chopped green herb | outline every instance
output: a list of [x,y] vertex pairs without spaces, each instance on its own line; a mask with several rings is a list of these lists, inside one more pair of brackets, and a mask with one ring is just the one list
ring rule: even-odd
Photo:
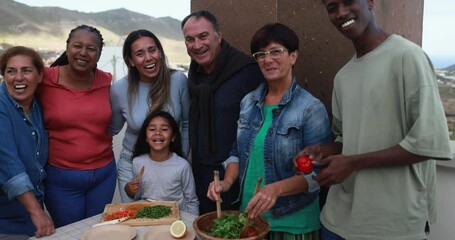
[[136,218],[147,218],[156,219],[165,217],[171,214],[171,207],[169,206],[159,205],[155,205],[157,206],[147,206],[141,209],[137,212],[137,214]]

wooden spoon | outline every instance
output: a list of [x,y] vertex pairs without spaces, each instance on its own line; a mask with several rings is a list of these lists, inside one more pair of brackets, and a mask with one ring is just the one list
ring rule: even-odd
[[[245,222],[241,232],[240,234],[240,238],[247,238],[249,233],[249,223],[250,219],[247,215],[247,218]],[[262,177],[258,177],[257,183],[255,189],[253,196],[254,197],[258,191],[260,187],[262,181]],[[245,213],[247,213],[246,211]]]
[[145,170],[145,166],[142,166],[142,167],[136,178],[136,181],[140,182]]
[[[217,218],[221,218],[221,208],[220,195],[218,192],[217,197],[218,195],[218,200],[216,202]],[[219,171],[216,171],[215,169],[214,174],[214,183],[215,189],[219,184]]]

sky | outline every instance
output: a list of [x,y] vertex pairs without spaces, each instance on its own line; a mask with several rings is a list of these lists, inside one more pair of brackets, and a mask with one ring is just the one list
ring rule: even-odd
[[423,39],[422,46],[432,60],[436,67],[446,67],[455,63],[455,30],[453,27],[455,20],[454,0],[425,0],[424,3]]
[[190,13],[190,0],[80,0],[76,1],[68,0],[14,0],[17,2],[25,4],[29,6],[44,7],[44,6],[53,7],[59,7],[71,10],[75,10],[88,13],[93,12],[100,12],[113,9],[124,8],[136,12],[145,14],[156,18],[169,16],[181,20]]
[[[455,63],[455,31],[452,25],[455,21],[455,12],[453,8],[454,0],[424,0],[423,47],[433,61],[436,67],[445,67]],[[56,6],[71,10],[77,10],[83,12],[98,12],[120,8],[125,8],[132,11],[142,13],[154,17],[160,17],[169,16],[181,20],[190,13],[190,6],[191,0],[80,0],[76,1],[66,0],[15,0],[30,6]]]

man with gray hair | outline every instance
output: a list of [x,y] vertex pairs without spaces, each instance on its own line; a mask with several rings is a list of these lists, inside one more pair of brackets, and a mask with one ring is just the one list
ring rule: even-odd
[[[200,215],[215,210],[215,203],[206,196],[209,185],[213,180],[213,171],[218,170],[223,180],[225,171],[221,163],[228,158],[232,146],[236,138],[237,122],[239,115],[241,101],[246,94],[255,89],[264,79],[262,73],[253,58],[229,45],[227,41],[223,39],[217,19],[213,14],[205,10],[201,10],[192,13],[183,20],[181,25],[188,55],[192,58],[188,75],[191,101],[189,124],[189,130],[190,146],[192,150],[191,158],[197,193],[200,203]],[[232,186],[229,191],[222,194],[223,201],[222,206],[223,210],[237,210],[239,206],[238,201],[233,205],[238,195],[239,188],[237,182],[227,183]]]

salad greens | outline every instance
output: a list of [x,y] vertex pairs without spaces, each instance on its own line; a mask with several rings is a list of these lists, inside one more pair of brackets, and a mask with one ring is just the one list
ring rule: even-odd
[[[210,232],[207,232],[208,235],[220,238],[227,239],[237,239],[240,237],[240,233],[248,216],[244,213],[240,213],[239,215],[233,214],[228,214],[219,218],[215,218]],[[252,224],[251,220],[249,224]]]

